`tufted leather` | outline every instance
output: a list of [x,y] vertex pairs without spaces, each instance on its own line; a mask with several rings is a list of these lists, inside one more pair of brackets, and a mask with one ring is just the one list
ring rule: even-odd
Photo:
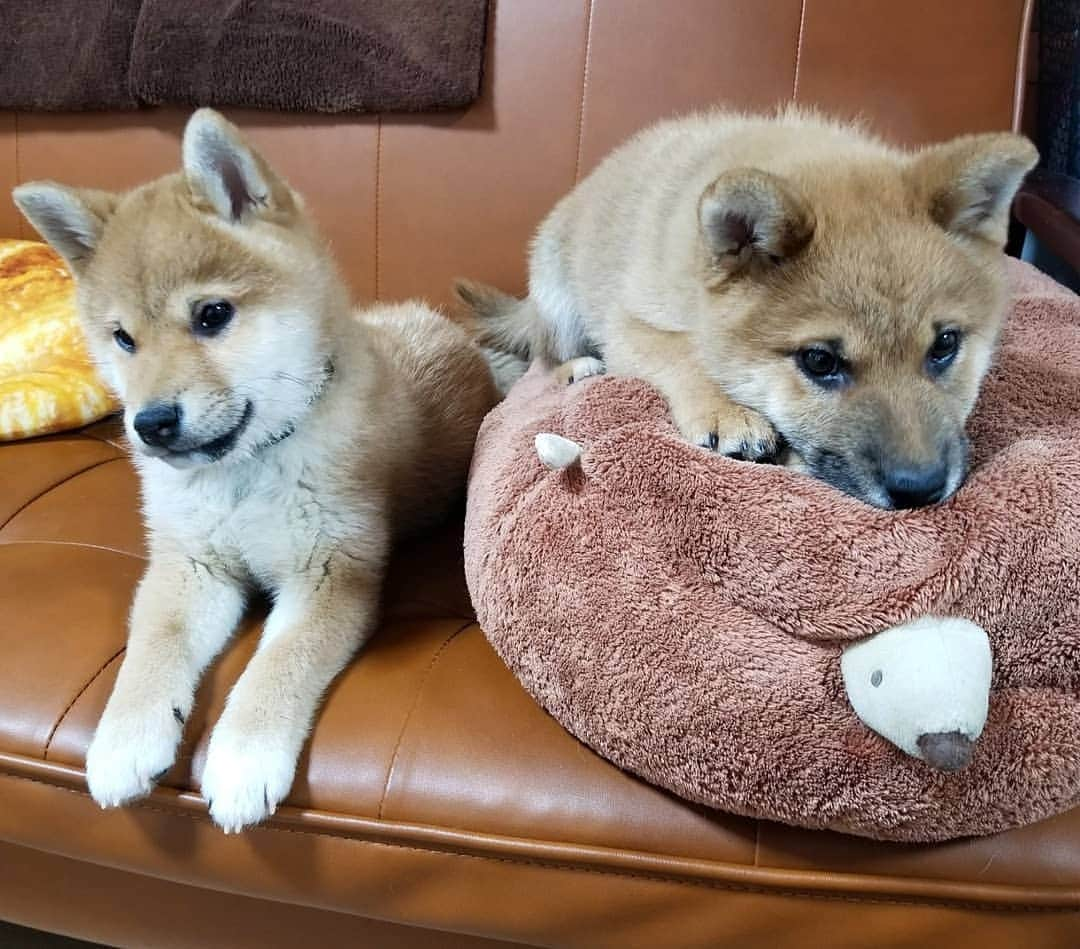
[[[136,482],[115,423],[79,432],[0,446],[0,711],[0,917],[120,945],[265,947],[302,945],[481,946],[515,942],[555,946],[895,946],[1066,947],[1080,934],[1080,811],[998,837],[930,847],[887,845],[713,813],[681,802],[620,772],[569,737],[531,701],[491,651],[471,614],[460,561],[460,519],[398,551],[388,582],[381,630],[331,690],[288,802],[268,825],[228,839],[208,823],[197,789],[209,727],[256,641],[258,609],[203,685],[178,763],[150,799],[120,811],[100,812],[85,793],[83,756],[121,659],[131,592],[145,564]],[[502,0],[494,10],[483,98],[465,114],[354,119],[234,113],[314,205],[360,299],[424,295],[442,301],[450,277],[464,273],[514,289],[523,285],[526,238],[544,212],[621,137],[660,115],[721,101],[754,108],[793,98],[848,110],[862,105],[890,135],[909,141],[1014,124],[1024,4],[1016,0],[868,4],[852,0],[687,0],[671,5],[642,0]],[[158,111],[131,115],[0,115],[0,186],[38,176],[119,188],[175,167],[182,114]],[[27,233],[6,201],[1,201],[0,233]]]

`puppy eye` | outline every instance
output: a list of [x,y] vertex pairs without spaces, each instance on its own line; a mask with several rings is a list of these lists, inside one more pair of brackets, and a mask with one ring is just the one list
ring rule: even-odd
[[813,381],[819,384],[830,385],[842,382],[844,378],[843,363],[840,357],[833,351],[821,346],[813,346],[796,351],[796,362],[803,373]]
[[940,371],[946,368],[954,361],[960,346],[960,332],[953,330],[947,330],[939,332],[927,353],[927,361],[932,371]]
[[136,348],[135,341],[127,332],[118,327],[113,333],[113,337],[118,346],[125,351],[129,353],[134,353]]
[[231,320],[235,312],[234,308],[230,302],[221,300],[202,303],[197,306],[192,322],[192,331],[199,336],[211,337],[217,335]]

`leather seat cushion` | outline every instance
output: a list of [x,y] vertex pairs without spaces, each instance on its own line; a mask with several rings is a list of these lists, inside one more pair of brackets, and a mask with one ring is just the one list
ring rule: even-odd
[[[665,945],[676,931],[683,946],[745,944],[751,927],[774,945],[803,945],[805,904],[837,945],[863,945],[866,931],[900,922],[942,938],[966,934],[975,919],[991,918],[996,947],[1026,934],[1032,945],[1058,945],[1080,912],[1080,810],[1002,835],[928,847],[892,845],[740,817],[691,805],[616,768],[575,740],[533,701],[494,652],[471,614],[463,577],[460,520],[397,553],[388,582],[382,627],[330,691],[288,799],[268,823],[229,837],[211,824],[197,790],[209,732],[259,633],[257,611],[209,674],[189,720],[178,764],[149,798],[105,813],[87,795],[82,763],[121,659],[132,590],[145,565],[136,480],[114,424],[86,430],[0,446],[0,736],[0,838],[11,852],[49,854],[68,880],[108,880],[110,873],[171,882],[177,891],[242,895],[272,906],[308,907],[434,929],[544,945]],[[12,918],[26,908],[12,889]]]

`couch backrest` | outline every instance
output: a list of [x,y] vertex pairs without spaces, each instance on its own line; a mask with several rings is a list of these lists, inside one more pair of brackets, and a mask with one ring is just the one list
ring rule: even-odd
[[[557,200],[611,148],[638,128],[666,115],[716,105],[758,110],[792,100],[848,115],[861,114],[887,138],[916,144],[970,131],[1018,128],[1029,0],[492,0],[483,96],[470,110],[450,114],[352,117],[230,112],[287,178],[308,197],[360,301],[421,296],[442,303],[454,275],[468,275],[516,291],[524,287],[526,243],[538,222]],[[117,114],[0,114],[0,236],[33,236],[5,194],[18,182],[42,177],[97,187],[124,188],[175,168],[185,112],[165,109]]]

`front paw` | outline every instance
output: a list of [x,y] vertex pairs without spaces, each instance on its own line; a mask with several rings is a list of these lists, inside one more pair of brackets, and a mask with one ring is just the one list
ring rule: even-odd
[[113,807],[148,794],[173,763],[181,739],[184,717],[182,710],[165,702],[157,702],[148,707],[115,705],[110,701],[88,749],[86,760],[87,783],[93,799],[103,808]]
[[725,404],[702,411],[693,411],[676,418],[676,423],[686,438],[695,444],[710,451],[733,459],[763,463],[777,462],[783,448],[783,439],[769,421],[755,411],[730,403]]
[[246,735],[220,722],[211,737],[201,783],[202,795],[208,803],[211,819],[227,833],[236,833],[271,816],[288,793],[293,782],[298,754],[287,739],[269,733]]
[[584,356],[566,361],[555,368],[552,373],[558,383],[564,385],[570,385],[589,377],[603,374],[605,370],[604,363],[600,360],[592,357]]

